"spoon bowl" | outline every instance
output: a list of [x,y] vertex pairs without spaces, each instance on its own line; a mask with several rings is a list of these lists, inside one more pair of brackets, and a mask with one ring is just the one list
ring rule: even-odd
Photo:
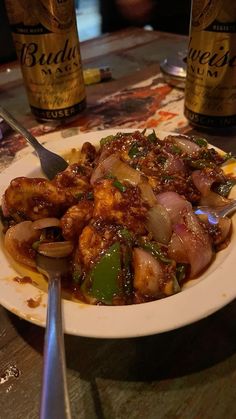
[[195,208],[194,209],[195,214],[199,216],[206,216],[210,224],[216,224],[218,223],[220,219],[232,214],[236,209],[236,200],[231,200],[229,203],[223,206],[218,207],[214,208],[206,206],[199,206]]

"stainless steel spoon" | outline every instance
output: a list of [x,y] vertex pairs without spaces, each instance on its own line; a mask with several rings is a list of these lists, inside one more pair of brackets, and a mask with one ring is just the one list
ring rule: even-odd
[[201,216],[202,215],[207,217],[210,224],[216,224],[218,223],[220,218],[223,218],[231,214],[235,211],[236,211],[236,200],[231,200],[228,204],[219,207],[213,208],[206,206],[201,206],[194,208],[195,215],[196,214]]
[[0,116],[8,123],[11,128],[22,135],[31,145],[35,150],[40,160],[41,166],[43,172],[50,180],[54,178],[58,172],[65,170],[67,168],[68,164],[62,157],[48,150],[38,142],[36,138],[25,128],[5,109],[0,105]]
[[69,263],[68,258],[53,258],[42,255],[38,253],[36,259],[37,269],[45,275],[48,279],[48,297],[47,318],[44,345],[44,357],[43,380],[41,399],[40,419],[71,419],[70,406],[67,387],[66,374],[66,368],[63,329],[62,325],[61,302],[61,276],[69,271]]

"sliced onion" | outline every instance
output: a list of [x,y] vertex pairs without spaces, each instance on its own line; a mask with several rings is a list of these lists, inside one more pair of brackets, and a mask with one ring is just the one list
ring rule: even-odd
[[171,221],[168,211],[161,205],[157,204],[150,209],[147,214],[147,221],[146,226],[148,230],[148,231],[152,233],[154,239],[159,242],[164,244],[168,244],[170,240],[172,234],[172,230]]
[[[229,235],[230,233],[232,223],[230,219],[227,217],[222,218],[221,216],[218,220],[218,222],[216,221],[218,229],[219,229],[221,234],[215,238],[214,239],[214,244],[218,244],[216,245],[223,243]],[[204,214],[198,214],[197,217],[209,226],[209,224],[208,217]]]
[[139,186],[143,200],[148,203],[150,207],[152,207],[157,204],[157,200],[152,188],[149,184],[150,183],[146,182],[142,181],[143,182],[140,182]]
[[157,202],[160,204],[168,211],[172,224],[174,224],[178,222],[182,216],[184,212],[188,211],[192,209],[192,204],[183,197],[175,192],[169,191],[168,192],[164,192],[157,195],[156,196]]
[[169,175],[177,173],[185,173],[186,171],[185,165],[183,160],[180,157],[172,155],[173,154],[167,153],[167,159],[165,162],[164,169]]
[[229,235],[231,230],[231,226],[232,224],[231,219],[230,219],[226,217],[224,218],[220,218],[218,225],[219,228],[221,232],[221,235],[218,241],[217,239],[215,242],[217,244],[223,243]]
[[173,227],[175,232],[179,237],[184,246],[185,252],[191,267],[190,277],[196,277],[200,273],[208,266],[212,259],[213,253],[211,243],[208,234],[204,230],[199,221],[197,217],[193,212],[189,212],[184,218],[185,224],[177,224]]
[[32,226],[35,230],[42,229],[50,227],[59,227],[60,225],[60,220],[57,218],[51,217],[47,217],[49,218],[45,218],[37,220],[33,222]]
[[177,135],[175,136],[171,136],[168,138],[172,139],[174,143],[178,145],[179,148],[181,148],[181,150],[185,152],[189,155],[190,155],[200,150],[200,148],[197,144],[190,140],[185,137],[186,136],[181,135]]
[[141,173],[139,172],[120,160],[118,154],[112,154],[100,163],[98,165],[93,172],[90,181],[92,185],[99,179],[103,177],[108,173],[110,173],[114,176],[120,181],[126,181],[132,185],[138,185],[141,179]]
[[105,148],[101,153],[98,160],[98,163],[100,163],[106,159],[108,157],[109,153],[109,149]]
[[33,258],[32,248],[32,244],[39,239],[41,233],[32,227],[33,223],[30,221],[24,221],[9,228],[5,235],[4,241],[6,249],[13,258],[15,260],[21,263],[31,267],[35,267],[36,266],[35,262]]
[[163,282],[163,270],[161,264],[149,253],[144,250],[139,248],[135,248],[133,252],[134,276],[134,287],[141,295],[151,297],[157,297],[160,293],[160,287]]
[[109,172],[111,172],[112,168],[120,161],[119,156],[116,154],[112,154],[97,165],[97,166],[94,170],[90,179],[91,186],[92,185],[99,179],[103,177]]
[[112,168],[111,172],[120,182],[125,181],[129,183],[134,186],[136,186],[141,182],[142,174],[138,171],[134,169],[129,165],[119,160],[119,162]]
[[212,174],[212,172],[208,172],[205,170],[196,170],[192,173],[191,177],[195,186],[200,192],[202,196],[207,196],[213,183],[214,183],[216,179]]
[[169,258],[174,260],[178,263],[189,263],[189,260],[186,253],[185,248],[181,239],[175,232],[172,235],[168,248],[168,254]]
[[62,242],[56,242],[40,243],[38,247],[38,252],[44,255],[49,257],[53,257],[57,258],[69,256],[73,251],[74,247],[73,243],[69,241],[66,241]]
[[230,202],[230,199],[228,199],[212,191],[210,191],[207,196],[205,196],[201,197],[200,204],[202,206],[208,206],[212,208],[221,207],[219,206],[224,206]]

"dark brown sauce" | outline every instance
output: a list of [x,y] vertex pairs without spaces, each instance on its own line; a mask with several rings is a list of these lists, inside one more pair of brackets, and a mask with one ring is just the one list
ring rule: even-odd
[[33,280],[29,277],[28,276],[20,277],[16,276],[18,277],[14,277],[13,280],[18,283],[23,284],[33,284]]
[[38,297],[34,299],[32,298],[28,299],[27,302],[28,306],[31,308],[36,308],[40,305],[42,298],[43,297],[39,296]]

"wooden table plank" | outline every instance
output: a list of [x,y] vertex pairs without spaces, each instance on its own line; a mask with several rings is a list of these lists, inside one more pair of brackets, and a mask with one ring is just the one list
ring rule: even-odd
[[[236,416],[236,406],[233,402],[236,391],[231,385],[236,379],[236,338],[235,329],[236,303],[234,302],[208,318],[187,327],[164,334],[135,339],[113,340],[94,339],[65,336],[70,398],[72,405],[73,417],[97,417],[98,412],[105,418],[136,418],[151,417],[169,418],[173,417],[190,418],[194,417],[221,418],[226,414],[228,419]],[[11,364],[19,370],[19,377],[11,376],[1,387],[0,397],[1,411],[5,414],[4,418],[37,418],[38,414],[42,363],[43,330],[9,314],[8,319],[17,332],[18,338],[10,342],[5,353],[1,355],[1,365],[5,365],[6,371]],[[216,414],[211,416],[217,406]]]
[[[82,60],[89,62],[92,59],[99,57],[99,58],[108,54],[112,54],[115,52],[126,50],[138,45],[148,44],[152,40],[161,38],[160,33],[155,31],[143,31],[142,29],[134,28],[135,29],[131,28],[124,30],[110,34],[106,34],[88,41],[81,43],[81,52]],[[174,39],[173,34],[171,39]]]

